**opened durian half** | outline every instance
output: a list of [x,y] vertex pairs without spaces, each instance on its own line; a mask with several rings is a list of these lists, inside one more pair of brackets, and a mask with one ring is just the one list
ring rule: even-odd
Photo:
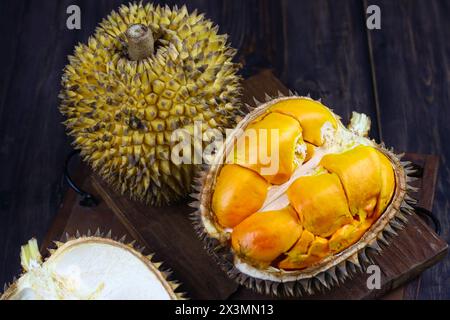
[[213,164],[196,179],[193,207],[197,209],[193,216],[195,226],[207,249],[227,273],[241,284],[263,293],[288,296],[310,294],[341,283],[353,272],[367,266],[371,261],[369,250],[380,252],[382,243],[387,245],[388,235],[396,235],[396,229],[401,229],[407,221],[406,214],[412,213],[414,201],[406,192],[415,189],[406,184],[413,179],[406,175],[413,171],[409,163],[400,161],[400,156],[367,138],[371,120],[363,114],[354,113],[349,126],[345,128],[339,117],[319,101],[294,95],[283,96],[275,98],[268,97],[247,115],[227,138],[227,142],[217,154]]
[[[185,7],[163,7],[140,3],[123,5],[101,22],[86,44],[79,44],[72,55],[62,77],[61,104],[60,110],[66,118],[65,124],[69,135],[73,137],[75,148],[81,150],[81,156],[99,174],[117,190],[135,199],[154,205],[159,205],[172,202],[188,194],[196,167],[195,164],[177,164],[170,160],[173,146],[172,132],[180,128],[193,135],[196,121],[202,122],[200,135],[209,129],[234,127],[236,118],[240,115],[240,78],[236,75],[239,65],[231,61],[237,51],[227,45],[227,35],[218,34],[218,27],[196,11],[189,13]],[[190,142],[193,154],[209,142],[200,140]]]
[[152,256],[142,256],[142,249],[134,249],[134,242],[127,244],[123,242],[125,237],[118,241],[111,239],[110,234],[103,238],[99,232],[92,236],[86,235],[73,238],[68,237],[66,242],[55,242],[57,249],[49,249],[51,256],[43,262],[35,239],[30,240],[21,250],[21,262],[24,273],[8,287],[6,287],[1,299],[6,300],[166,300],[183,299],[183,294],[175,291],[180,284],[175,281],[170,281],[166,278],[171,274],[167,271],[160,271],[161,263],[151,262]]

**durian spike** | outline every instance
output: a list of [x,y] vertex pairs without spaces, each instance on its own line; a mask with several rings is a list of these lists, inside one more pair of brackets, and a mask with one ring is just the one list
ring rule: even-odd
[[146,26],[142,24],[132,24],[127,27],[126,35],[128,42],[128,54],[130,59],[136,61],[141,60],[153,55],[154,51],[154,40],[153,35],[150,29]]

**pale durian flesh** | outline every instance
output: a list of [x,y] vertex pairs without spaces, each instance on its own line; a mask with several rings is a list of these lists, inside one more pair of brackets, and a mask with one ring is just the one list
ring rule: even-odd
[[[286,97],[280,96],[261,104],[244,118],[238,125],[228,141],[239,141],[239,137],[254,121],[258,122],[266,116],[276,112],[296,118],[303,127],[302,139],[297,139],[307,153],[302,162],[298,163],[287,181],[280,184],[270,183],[264,202],[258,197],[259,209],[254,212],[240,213],[242,226],[250,226],[247,234],[236,220],[233,227],[221,225],[216,215],[221,215],[221,220],[228,219],[223,212],[216,213],[210,205],[215,192],[215,184],[227,185],[225,181],[219,181],[221,169],[231,164],[223,164],[232,147],[223,148],[217,156],[213,165],[197,180],[199,193],[194,195],[198,200],[194,205],[199,209],[194,215],[197,230],[206,243],[208,249],[230,276],[237,279],[240,283],[265,293],[283,293],[288,295],[310,293],[332,285],[347,277],[349,262],[357,268],[361,267],[360,260],[367,264],[366,248],[380,250],[379,242],[386,243],[386,234],[396,235],[392,226],[401,228],[406,220],[404,213],[411,213],[413,200],[405,195],[408,189],[406,173],[412,170],[408,167],[404,168],[397,155],[366,137],[370,127],[370,120],[366,115],[354,113],[348,128],[344,127],[339,117],[322,104],[307,97],[290,96]],[[358,150],[362,150],[363,158],[372,159],[359,165],[364,168],[366,163],[371,165],[364,170],[359,169],[352,173],[361,185],[361,198],[354,189],[360,187],[346,175],[357,161],[351,157],[347,167],[346,158],[330,158],[335,166],[330,165],[330,161],[321,161],[329,155],[342,155],[356,153],[359,162]],[[268,217],[264,223],[264,213],[285,212],[286,208],[297,209],[297,225],[281,227],[276,219]],[[328,191],[305,186],[304,190],[289,190],[295,181],[302,182],[301,177],[318,176],[325,174],[334,178],[307,181],[311,183],[323,181]],[[298,234],[298,227],[301,231],[296,242],[280,243],[274,249],[269,238],[276,238],[276,232]],[[254,208],[250,190],[240,190],[243,200],[237,199],[233,201],[245,203],[245,208]],[[235,186],[242,187],[237,176],[228,182],[230,190]],[[280,161],[292,161],[292,156],[284,158],[282,154],[294,152],[290,150],[280,150]],[[279,256],[266,259],[265,252],[282,252]],[[313,110],[317,105],[320,109],[318,114],[311,116],[304,113]],[[258,214],[258,225],[245,223]],[[237,163],[249,170],[261,169],[244,164]],[[335,211],[328,201],[340,204]],[[302,101],[307,102],[308,108],[301,110]],[[371,184],[365,186],[365,174]],[[322,203],[325,211],[317,213]],[[352,204],[348,203],[347,192],[351,197]],[[336,222],[329,221],[335,214]],[[308,197],[308,191],[317,193]],[[235,227],[240,231],[233,236]],[[267,230],[267,240],[262,234]],[[299,191],[304,194],[296,196]],[[305,220],[304,213],[309,215]],[[258,172],[262,178],[266,176]],[[219,202],[216,195],[215,202]],[[222,205],[215,208],[226,207]]]
[[158,265],[151,262],[150,258],[144,256],[129,245],[108,238],[92,237],[83,237],[62,243],[57,242],[58,247],[45,262],[42,262],[35,239],[30,240],[28,245],[22,247],[21,258],[24,274],[8,288],[1,299],[22,300],[159,300],[168,300],[177,299],[182,296],[174,291],[178,284],[168,281],[163,272],[158,270]]
[[[185,6],[169,8],[140,3],[123,5],[102,21],[86,44],[79,44],[64,71],[61,94],[61,111],[66,118],[64,123],[76,149],[81,150],[81,156],[99,174],[117,190],[135,199],[154,205],[159,205],[172,202],[188,194],[196,167],[191,164],[175,164],[171,159],[172,146],[171,135],[177,129],[184,129],[192,135],[196,121],[202,121],[201,132],[216,128],[220,130],[234,126],[236,117],[240,115],[238,64],[231,62],[236,51],[228,46],[226,35],[218,34],[218,27],[196,11],[189,13]],[[155,51],[142,55],[130,53],[131,40],[127,38],[127,32],[131,27],[130,34],[137,34],[140,29],[135,26],[141,26],[150,31],[154,41],[147,49]],[[191,147],[197,151],[201,146],[203,141],[191,141]]]

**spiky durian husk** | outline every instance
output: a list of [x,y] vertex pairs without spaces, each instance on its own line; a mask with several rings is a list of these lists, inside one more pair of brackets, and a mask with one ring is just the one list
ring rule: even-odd
[[[397,235],[397,231],[402,230],[408,221],[408,216],[414,212],[413,206],[418,202],[409,194],[419,190],[409,184],[417,179],[409,176],[415,172],[414,166],[408,161],[400,161],[404,154],[395,154],[392,149],[386,149],[383,143],[376,148],[390,159],[395,173],[396,188],[390,203],[381,216],[357,242],[339,253],[328,257],[317,264],[305,269],[296,271],[273,270],[272,276],[276,276],[277,279],[265,279],[255,278],[243,272],[236,267],[236,257],[226,239],[212,237],[205,228],[205,217],[212,217],[211,200],[214,190],[214,184],[223,162],[219,159],[227,153],[226,147],[219,151],[214,165],[204,166],[203,171],[198,173],[194,181],[192,198],[196,200],[189,205],[197,210],[190,216],[198,235],[203,240],[206,250],[229,276],[240,284],[263,294],[288,297],[310,295],[328,290],[343,283],[347,279],[357,272],[364,270],[373,263],[373,254],[381,254],[384,247]],[[237,125],[235,133],[230,135],[229,140],[249,123],[264,113],[268,108],[281,99],[287,99],[280,91],[277,98],[266,95],[266,102],[261,102],[255,99],[256,108],[246,105],[251,112]],[[289,91],[289,97],[299,97],[296,93]]]
[[[217,34],[218,27],[195,11],[189,14],[185,6],[171,8],[139,3],[122,6],[101,22],[94,35],[90,37],[87,44],[79,44],[65,69],[62,79],[61,104],[60,110],[68,118],[65,122],[69,135],[73,137],[75,148],[80,149],[84,160],[119,192],[128,194],[131,198],[158,205],[176,200],[188,193],[195,168],[191,165],[176,165],[170,161],[170,136],[175,129],[183,128],[192,133],[195,120],[203,121],[202,131],[212,128],[221,129],[234,126],[236,117],[239,113],[240,78],[235,74],[239,66],[231,61],[236,51],[227,45],[227,36]],[[130,60],[127,51],[126,29],[132,24],[142,24],[148,26],[154,36],[156,50],[153,56],[137,61]]]
[[[154,254],[146,255],[142,254],[145,248],[136,245],[136,241],[126,242],[126,236],[119,238],[113,237],[111,230],[106,233],[100,231],[102,230],[98,229],[93,234],[89,229],[86,234],[82,234],[78,231],[73,235],[65,234],[65,241],[53,241],[54,247],[47,249],[50,254],[45,260],[53,259],[62,251],[74,245],[85,242],[99,242],[124,248],[146,264],[149,269],[154,273],[164,286],[171,298],[175,300],[182,300],[187,299],[186,293],[176,291],[181,284],[181,283],[172,279],[172,271],[164,267],[162,262],[155,261]],[[8,300],[15,294],[17,289],[16,284],[17,280],[15,277],[12,283],[4,285],[4,292],[0,296],[0,300]],[[27,271],[24,266],[23,274]],[[39,255],[39,261],[41,258]]]

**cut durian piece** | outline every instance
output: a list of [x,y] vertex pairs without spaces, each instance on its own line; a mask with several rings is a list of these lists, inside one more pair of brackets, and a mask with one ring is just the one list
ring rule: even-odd
[[320,164],[329,171],[337,174],[341,181],[347,197],[350,211],[353,215],[358,215],[362,221],[368,216],[372,215],[377,203],[381,190],[382,183],[381,178],[380,158],[377,152],[373,147],[365,146],[358,146],[350,150],[339,154],[328,154],[323,157]]
[[[223,167],[218,178],[212,202],[212,206],[219,223],[225,227],[233,227],[241,222],[247,217],[260,209],[263,204],[266,197],[269,186],[268,182],[254,171],[234,164],[230,164]],[[236,183],[230,183],[233,179]],[[241,197],[244,193],[247,197]],[[239,180],[234,179],[239,176]]]
[[367,220],[361,221],[354,221],[350,224],[347,224],[343,226],[334,233],[330,239],[329,246],[331,251],[337,253],[343,250],[358,241],[361,237],[371,225],[373,221]]
[[[396,154],[366,137],[370,127],[370,118],[354,112],[348,128],[343,125],[338,116],[322,104],[309,98],[292,95],[270,99],[254,108],[237,126],[228,139],[232,144],[239,140],[245,130],[260,123],[270,115],[276,119],[271,127],[293,132],[298,130],[294,119],[300,125],[305,156],[277,185],[270,177],[262,175],[270,185],[263,205],[235,226],[226,228],[217,223],[217,214],[211,205],[221,171],[233,148],[225,147],[217,153],[211,166],[204,170],[194,184],[198,193],[191,194],[197,200],[191,205],[198,209],[193,215],[194,224],[199,235],[205,242],[205,247],[227,273],[239,283],[262,293],[287,296],[311,294],[342,283],[355,271],[365,267],[371,262],[371,252],[381,252],[387,241],[385,235],[396,235],[395,229],[402,228],[407,221],[407,216],[413,209],[410,204],[413,200],[406,192],[418,190],[406,184],[410,180],[407,174],[413,172],[409,163],[400,161],[401,156]],[[283,148],[280,158],[292,159],[292,148]],[[252,202],[247,193],[233,200],[237,203]],[[228,177],[229,185],[239,185],[240,177],[236,175]],[[297,227],[286,213],[287,208],[297,214]],[[215,201],[223,200],[222,207],[228,203],[218,192]],[[224,178],[220,183],[223,188],[228,182]],[[258,206],[262,199],[258,198]]]
[[292,117],[278,113],[273,112],[266,115],[250,124],[236,143],[235,158],[235,163],[253,170],[265,178],[269,182],[273,184],[281,184],[287,181],[297,167],[302,164],[306,156],[306,146],[302,138],[302,130],[298,121]]
[[[229,47],[226,35],[218,34],[218,27],[196,11],[189,13],[186,6],[169,8],[141,2],[123,5],[106,17],[86,43],[77,45],[62,76],[61,105],[60,109],[66,119],[64,123],[76,149],[80,150],[83,159],[118,192],[152,205],[160,205],[180,199],[189,193],[193,177],[199,164],[193,155],[200,154],[202,149],[211,142],[197,138],[212,129],[222,130],[233,127],[242,114],[240,99],[240,77],[235,74],[240,66],[232,61],[236,50]],[[190,157],[175,147],[180,144],[191,153]],[[192,135],[196,128],[200,133],[196,136]]]
[[237,255],[258,263],[267,264],[271,262],[281,254],[289,249],[296,242],[300,235],[302,230],[295,212],[292,208],[288,207],[280,211],[259,212],[254,214],[247,218],[234,228],[231,237],[232,246]]
[[51,249],[51,256],[43,262],[35,239],[30,240],[21,250],[21,261],[24,272],[4,293],[1,298],[9,300],[164,300],[182,299],[184,295],[175,291],[179,284],[166,278],[169,273],[159,270],[162,263],[155,263],[151,261],[151,256],[145,256],[133,247],[133,243],[127,244],[107,238],[92,236],[85,236],[71,239],[64,243],[56,241],[57,249]]
[[329,237],[340,227],[353,221],[352,215],[349,210],[346,197],[340,181],[336,174],[323,173],[322,174],[300,177],[291,185],[287,193],[290,202],[297,212],[304,228],[322,237]]
[[299,240],[293,248],[286,253],[287,257],[281,261],[278,265],[281,269],[290,270],[301,269],[306,267],[319,261],[324,257],[329,254],[330,250],[329,246],[329,242],[327,239],[320,237],[315,237],[310,231],[304,230]]
[[337,129],[337,122],[332,112],[321,103],[308,98],[298,98],[296,99],[291,99],[283,100],[273,105],[269,110],[286,114],[295,118],[299,121],[303,130],[303,134],[304,140],[317,146],[321,146],[324,142],[323,132],[322,129],[326,123],[330,124],[332,128]]

